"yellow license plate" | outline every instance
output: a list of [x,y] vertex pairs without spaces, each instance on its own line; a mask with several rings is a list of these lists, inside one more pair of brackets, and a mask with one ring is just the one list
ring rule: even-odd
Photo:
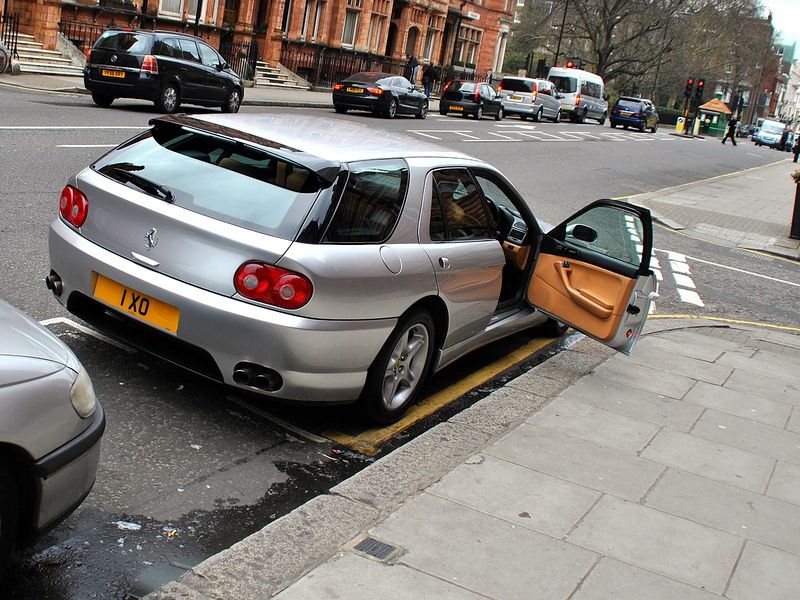
[[513,101],[519,102],[523,101],[523,97],[517,96],[512,96],[511,99]]
[[621,111],[620,114],[624,116],[628,116],[632,115],[632,112],[630,111]]
[[113,70],[101,69],[101,75],[105,77],[120,78],[125,78],[125,72],[121,71]]
[[174,333],[177,332],[180,312],[178,308],[130,288],[124,286],[98,273],[94,291],[95,298],[99,299],[121,311],[134,316],[153,325],[165,329]]
[[361,88],[355,88],[349,87],[345,90],[349,93],[361,94],[365,91]]
[[452,106],[451,105],[450,110],[455,111],[462,111],[464,110],[462,106]]

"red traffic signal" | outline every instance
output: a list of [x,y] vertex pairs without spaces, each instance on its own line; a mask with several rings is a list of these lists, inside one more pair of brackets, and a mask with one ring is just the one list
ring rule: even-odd
[[685,95],[686,97],[690,97],[693,89],[694,87],[694,79],[692,78],[688,78],[686,84],[684,96]]
[[702,79],[698,79],[697,84],[697,86],[695,90],[695,98],[698,100],[702,98],[704,90],[704,80]]

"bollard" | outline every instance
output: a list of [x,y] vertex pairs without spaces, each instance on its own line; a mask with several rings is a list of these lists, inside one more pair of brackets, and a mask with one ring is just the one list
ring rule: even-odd
[[796,190],[794,204],[793,214],[789,237],[791,238],[800,240],[800,180],[796,184]]

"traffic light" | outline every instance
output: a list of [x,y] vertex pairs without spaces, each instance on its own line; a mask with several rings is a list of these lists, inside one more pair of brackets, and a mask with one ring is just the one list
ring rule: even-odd
[[691,96],[694,85],[694,79],[692,78],[688,78],[687,80],[684,94],[687,98]]
[[698,79],[697,84],[697,86],[695,90],[695,98],[696,100],[700,100],[702,98],[704,90],[704,80],[702,79]]

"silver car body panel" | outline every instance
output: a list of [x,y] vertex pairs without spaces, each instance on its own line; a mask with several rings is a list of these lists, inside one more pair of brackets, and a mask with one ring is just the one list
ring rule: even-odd
[[[502,99],[504,109],[507,115],[516,114],[534,117],[541,108],[543,117],[550,119],[555,119],[561,109],[561,101],[553,95],[538,92],[534,93],[523,91],[517,91],[504,89],[499,92]],[[520,80],[538,84],[541,80],[532,78],[514,77],[508,77],[503,80],[510,79]]]

